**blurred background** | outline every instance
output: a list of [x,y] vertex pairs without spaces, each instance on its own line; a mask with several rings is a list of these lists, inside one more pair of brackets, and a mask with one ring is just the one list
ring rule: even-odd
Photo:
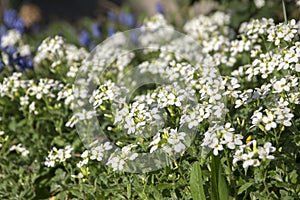
[[[118,31],[123,31],[139,26],[145,17],[158,13],[164,14],[168,21],[180,29],[181,25],[190,18],[202,14],[208,14],[216,10],[226,11],[230,13],[232,17],[232,28],[237,30],[241,22],[248,20],[251,18],[271,17],[278,21],[283,21],[282,4],[282,0],[150,0],[86,0],[88,1],[77,0],[0,0],[0,16],[3,16],[0,20],[5,25],[5,20],[10,23],[14,23],[30,36],[34,37],[34,41],[38,42],[47,36],[59,34],[63,35],[71,42],[92,48],[90,41],[98,39],[100,41]],[[299,19],[299,7],[295,6],[298,0],[285,0],[289,20],[292,18]],[[5,12],[9,9],[13,9],[15,13],[11,12]],[[18,15],[17,19],[15,15]]]

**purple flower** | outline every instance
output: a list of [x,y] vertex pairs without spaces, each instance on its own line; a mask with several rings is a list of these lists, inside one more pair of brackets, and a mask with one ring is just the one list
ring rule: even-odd
[[0,52],[0,72],[3,70],[4,66],[4,64],[2,58],[2,54]]
[[134,15],[126,13],[121,12],[119,16],[119,19],[120,23],[128,27],[134,27],[135,23],[135,19]]
[[157,3],[156,6],[156,12],[161,14],[165,14],[165,10],[162,4],[161,3]]
[[108,30],[108,35],[109,37],[113,35],[114,33],[115,35],[115,31],[114,27],[109,27]]
[[19,67],[21,71],[24,71],[26,69],[33,69],[33,62],[31,57],[29,56],[24,57],[18,56],[14,61],[15,64]]
[[39,32],[41,28],[39,24],[34,24],[30,26],[31,31],[34,33],[38,33]]
[[80,35],[79,37],[79,41],[81,45],[88,46],[90,43],[91,42],[89,34],[86,30],[83,30]]
[[18,17],[16,10],[12,9],[9,9],[5,11],[4,14],[4,21],[6,25],[10,28],[14,28],[14,23],[15,21]]
[[24,33],[25,31],[25,23],[23,19],[19,17],[15,9],[9,9],[4,12],[4,21],[7,26],[11,29],[15,29],[21,33]]
[[3,48],[5,49],[1,49],[7,54],[9,55],[7,56],[13,56],[14,53],[16,53],[16,48],[13,46],[9,46],[7,47]]
[[111,11],[110,10],[107,14],[108,19],[111,21],[116,21],[116,17],[117,18],[115,13]]
[[23,19],[21,18],[17,18],[14,22],[13,28],[17,30],[21,33],[23,34],[25,31],[25,23]]
[[100,25],[98,23],[94,23],[92,26],[92,32],[95,38],[96,37],[98,38],[102,36],[101,35]]
[[4,25],[0,25],[0,38],[6,34],[7,32],[7,31]]
[[138,40],[139,32],[135,31],[134,31],[130,33],[130,37],[132,44],[137,45],[138,44]]

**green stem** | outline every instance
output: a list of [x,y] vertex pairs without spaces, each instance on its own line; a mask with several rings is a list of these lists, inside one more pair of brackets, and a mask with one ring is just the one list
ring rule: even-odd
[[282,0],[283,12],[285,22],[287,25],[288,20],[287,22],[287,17],[285,4],[284,0]]

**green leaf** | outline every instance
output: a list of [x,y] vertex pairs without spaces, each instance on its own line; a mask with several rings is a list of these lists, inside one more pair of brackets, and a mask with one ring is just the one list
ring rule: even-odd
[[193,164],[190,179],[190,187],[192,198],[195,200],[206,200],[205,195],[203,187],[202,171],[201,170],[200,163],[198,162],[196,162],[194,163]]
[[238,193],[238,195],[242,193],[254,184],[252,182],[248,182],[244,184],[239,188]]
[[214,200],[219,200],[218,185],[219,169],[220,162],[219,157],[213,156],[212,154],[211,174],[211,196],[212,194],[211,198]]
[[219,197],[220,200],[228,200],[229,198],[229,193],[227,184],[225,178],[222,173],[222,169],[223,168],[219,167],[218,185],[218,189]]
[[212,199],[219,200],[226,200],[230,199],[228,188],[225,178],[223,175],[222,168],[220,164],[220,158],[215,156],[212,156],[211,173],[211,189]]

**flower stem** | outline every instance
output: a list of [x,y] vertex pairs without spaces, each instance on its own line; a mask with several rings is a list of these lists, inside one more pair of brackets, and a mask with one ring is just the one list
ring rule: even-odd
[[287,24],[287,17],[285,4],[284,0],[282,0],[283,11],[284,19],[285,23]]

